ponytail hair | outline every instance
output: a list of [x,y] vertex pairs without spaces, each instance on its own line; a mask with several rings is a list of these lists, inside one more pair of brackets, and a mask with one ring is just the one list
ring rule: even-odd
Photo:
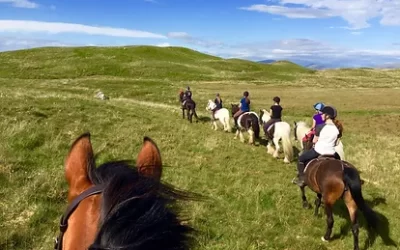
[[343,125],[339,120],[333,119],[333,121],[335,125],[339,131],[338,139],[339,138],[341,138],[343,133]]

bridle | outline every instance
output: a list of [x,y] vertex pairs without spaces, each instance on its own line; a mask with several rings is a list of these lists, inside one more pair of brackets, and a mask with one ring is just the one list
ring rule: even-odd
[[68,227],[68,220],[72,213],[73,213],[80,203],[80,202],[89,197],[103,192],[105,186],[101,185],[97,185],[89,188],[76,197],[67,208],[65,212],[62,216],[60,220],[60,232],[59,236],[55,239],[55,243],[54,250],[62,250],[62,245],[64,233],[65,233]]

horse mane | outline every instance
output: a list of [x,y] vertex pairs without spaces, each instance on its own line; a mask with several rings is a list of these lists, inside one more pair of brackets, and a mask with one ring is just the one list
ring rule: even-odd
[[91,249],[128,249],[132,250],[147,249],[174,249],[185,250],[190,248],[192,243],[191,235],[195,230],[188,225],[183,225],[178,217],[177,209],[174,206],[178,200],[189,199],[194,198],[187,192],[179,191],[173,187],[146,176],[141,175],[136,167],[129,161],[115,161],[105,163],[95,169],[93,162],[89,167],[89,179],[96,185],[104,185],[103,197],[101,207],[101,212],[99,224],[99,230]]
[[296,123],[298,127],[301,126],[309,128],[307,127],[309,127],[305,121],[300,121],[296,122]]

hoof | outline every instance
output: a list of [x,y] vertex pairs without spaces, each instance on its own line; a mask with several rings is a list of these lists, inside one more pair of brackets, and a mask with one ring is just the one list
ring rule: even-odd
[[311,205],[307,202],[303,202],[303,208],[306,209],[310,209],[311,207]]
[[322,236],[321,239],[323,242],[330,242],[324,238],[324,236]]

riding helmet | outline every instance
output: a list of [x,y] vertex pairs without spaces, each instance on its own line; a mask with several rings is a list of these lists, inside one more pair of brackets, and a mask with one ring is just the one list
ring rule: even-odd
[[247,91],[246,91],[242,94],[247,97],[249,96],[249,92]]
[[315,110],[320,111],[325,107],[324,103],[320,102],[317,103],[313,105],[313,106]]
[[331,106],[326,106],[320,111],[324,114],[325,114],[329,115],[332,119],[335,119],[337,115],[337,112],[335,108]]
[[274,102],[279,103],[280,103],[280,97],[276,96],[273,98],[273,100]]

